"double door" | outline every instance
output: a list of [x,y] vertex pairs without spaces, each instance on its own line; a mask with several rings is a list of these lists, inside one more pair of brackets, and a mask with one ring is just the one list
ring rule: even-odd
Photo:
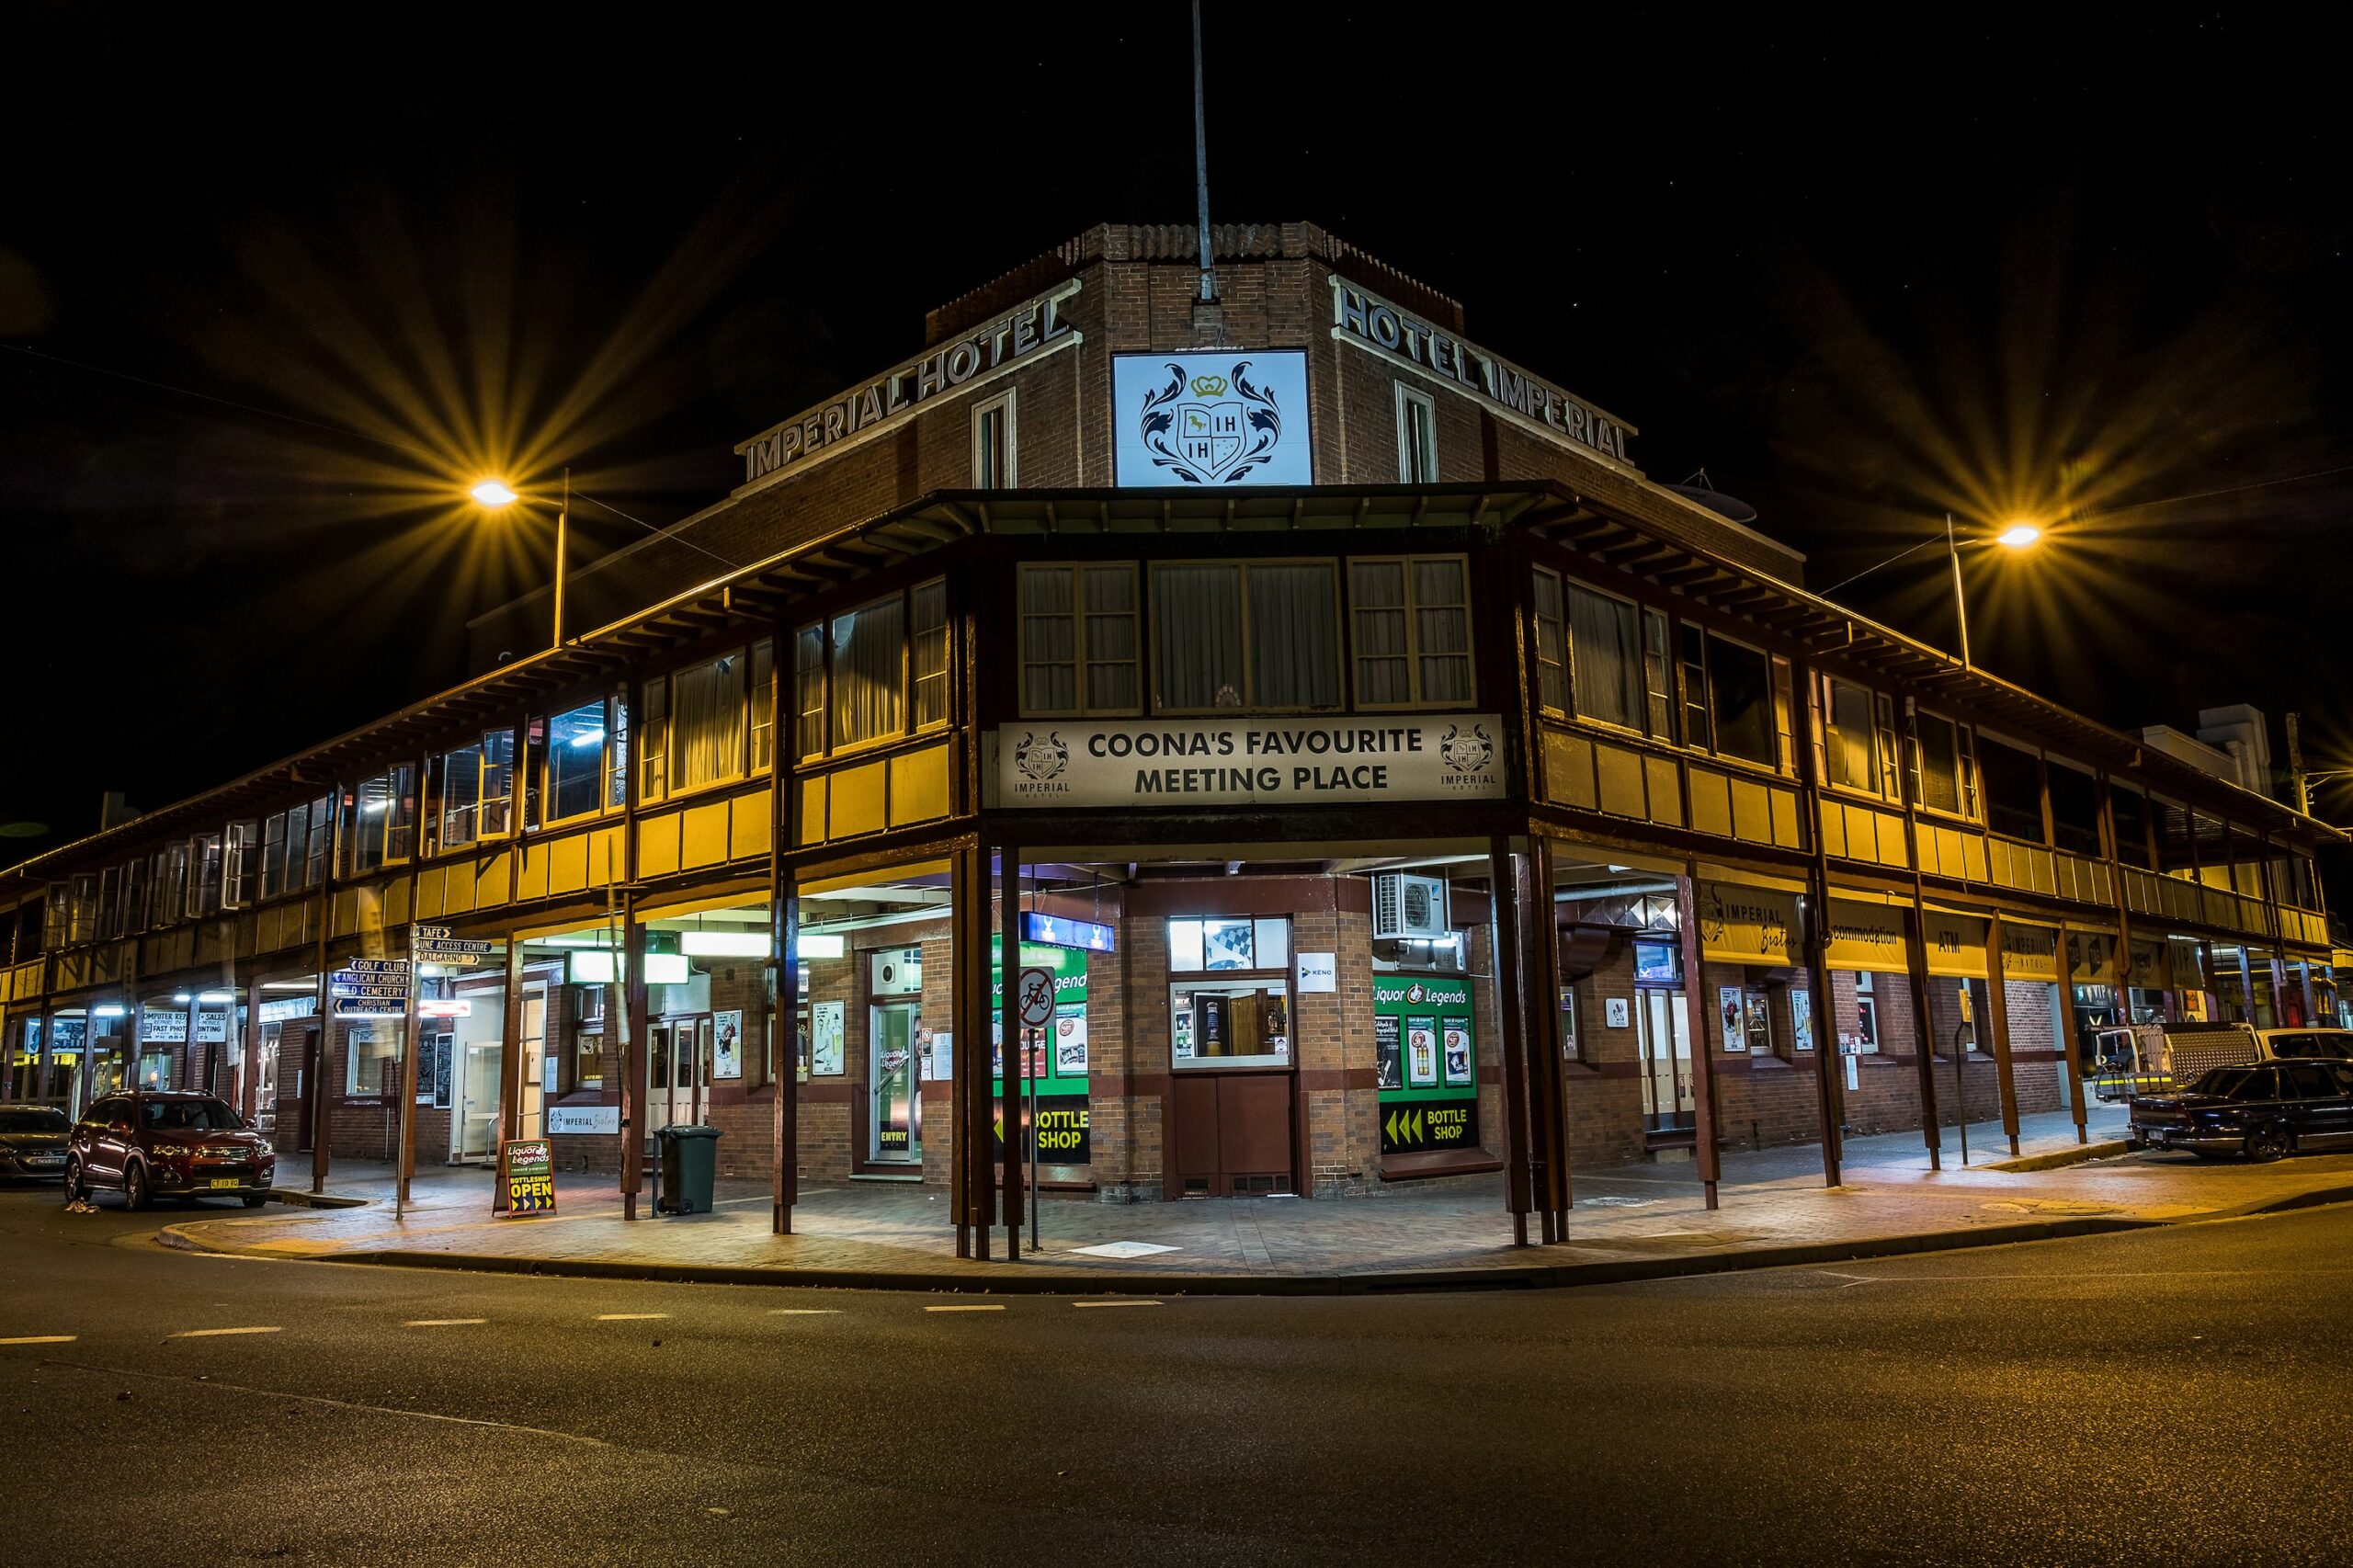
[[1645,1131],[1654,1133],[1689,1131],[1696,1126],[1696,1107],[1688,1010],[1682,991],[1642,988],[1634,998]]
[[648,1056],[647,1136],[665,1125],[693,1125],[701,1123],[708,1108],[714,1041],[712,1016],[706,1014],[665,1017],[649,1022]]
[[869,1145],[865,1157],[870,1165],[922,1165],[921,1139],[920,1064],[918,1057],[919,1006],[914,1002],[877,1004],[870,1010],[869,1038]]

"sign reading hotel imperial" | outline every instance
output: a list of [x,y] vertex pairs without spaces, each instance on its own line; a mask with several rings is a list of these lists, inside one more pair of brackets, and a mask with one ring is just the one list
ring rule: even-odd
[[1006,807],[1211,807],[1499,799],[1506,793],[1499,750],[1500,717],[1483,713],[1344,719],[1305,719],[1278,716],[1191,721],[1035,722],[994,731],[997,804]]
[[1069,280],[954,341],[904,363],[874,380],[767,429],[735,448],[746,465],[738,494],[899,423],[926,403],[971,392],[1013,368],[1078,342],[1080,335],[1060,313],[1062,305],[1079,290],[1079,281]]

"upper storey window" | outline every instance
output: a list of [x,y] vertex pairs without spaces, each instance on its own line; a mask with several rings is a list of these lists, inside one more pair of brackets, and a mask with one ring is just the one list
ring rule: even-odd
[[801,757],[820,756],[943,726],[949,715],[949,649],[946,580],[940,577],[867,602],[795,632],[795,744]]
[[1539,568],[1533,585],[1539,705],[1549,710],[1624,728],[1671,743],[1680,738],[1667,617]]
[[1461,557],[1355,559],[1349,564],[1353,644],[1357,697],[1359,706],[1375,707],[1469,703],[1472,691],[1467,562]]
[[1020,574],[1021,710],[1033,717],[1133,714],[1141,707],[1141,641],[1136,565],[1132,562],[1103,564],[1039,564],[1023,566]]
[[972,483],[976,489],[1014,488],[1018,483],[1016,435],[1016,392],[1009,391],[977,403],[972,414]]
[[1438,477],[1436,448],[1435,410],[1433,400],[1427,394],[1401,383],[1396,386],[1396,415],[1400,483],[1435,483]]
[[1341,701],[1338,574],[1336,562],[1322,561],[1165,562],[1152,566],[1155,705],[1162,711],[1179,712],[1242,709],[1308,710],[1338,708]]

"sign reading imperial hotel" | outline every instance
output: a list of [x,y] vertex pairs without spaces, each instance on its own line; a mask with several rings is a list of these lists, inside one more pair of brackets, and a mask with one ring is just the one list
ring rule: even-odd
[[0,1098],[82,1110],[131,1084],[221,1093],[277,1146],[280,1187],[358,1158],[476,1167],[488,1203],[501,1145],[543,1142],[555,1167],[608,1172],[628,1212],[651,1213],[643,1162],[665,1126],[716,1128],[719,1173],[769,1182],[780,1227],[807,1179],[853,1207],[899,1181],[931,1189],[940,1246],[983,1254],[1026,1214],[1030,1165],[1054,1195],[1117,1201],[1283,1193],[1331,1199],[1426,1180],[1496,1180],[1496,1239],[1558,1233],[1572,1171],[1687,1149],[1709,1183],[1722,1138],[1814,1143],[1836,1181],[1840,1131],[1915,1133],[1927,1158],[1957,1091],[1976,1114],[2087,1113],[2082,1043],[2094,1018],[2317,1022],[2338,1006],[2313,854],[2345,835],[1806,593],[1801,554],[1643,476],[1626,420],[1472,341],[1455,301],[1309,223],[1217,228],[1212,302],[1201,304],[1193,229],[1097,227],[911,324],[906,358],[740,443],[744,484],[665,532],[574,569],[560,637],[544,596],[497,608],[471,626],[472,679],[435,696],[392,689],[319,723],[332,739],[0,873]]

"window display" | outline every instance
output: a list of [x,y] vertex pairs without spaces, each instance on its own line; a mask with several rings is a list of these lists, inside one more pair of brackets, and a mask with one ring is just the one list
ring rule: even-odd
[[1178,983],[1171,986],[1172,1060],[1177,1069],[1289,1066],[1290,1059],[1289,986],[1280,979],[1218,983]]

